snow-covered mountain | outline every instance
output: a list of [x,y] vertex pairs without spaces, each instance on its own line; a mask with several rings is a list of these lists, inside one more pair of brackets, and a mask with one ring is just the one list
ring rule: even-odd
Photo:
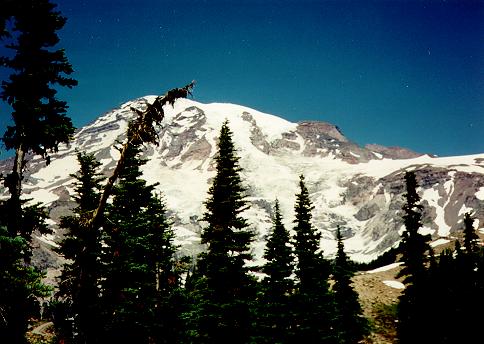
[[[348,140],[336,126],[322,122],[308,122],[292,123],[281,118],[238,105],[228,104],[204,104],[181,98],[173,107],[166,106],[164,124],[159,130],[160,146],[147,146],[144,154],[149,160],[143,169],[145,179],[152,183],[159,183],[158,188],[163,194],[183,252],[194,255],[201,250],[199,235],[203,224],[199,221],[204,210],[203,206],[214,170],[217,137],[223,121],[228,119],[243,170],[242,174],[251,204],[245,215],[256,231],[258,239],[254,246],[254,252],[260,259],[265,243],[265,236],[271,225],[271,213],[274,200],[279,199],[287,227],[291,228],[294,217],[293,210],[299,175],[304,174],[314,207],[313,224],[324,233],[321,245],[326,255],[334,254],[336,247],[334,235],[337,224],[343,229],[346,249],[353,258],[362,261],[369,261],[399,241],[402,229],[401,210],[404,188],[403,175],[406,170],[415,170],[420,184],[420,192],[425,208],[424,231],[432,234],[437,244],[462,229],[462,217],[465,212],[473,210],[480,229],[484,226],[484,154],[441,158],[418,154],[405,149],[370,145],[362,147]],[[25,196],[46,204],[50,211],[53,228],[60,217],[71,209],[73,204],[69,196],[73,194],[71,174],[77,171],[76,151],[93,152],[101,163],[106,174],[115,166],[119,154],[115,142],[123,140],[126,127],[133,114],[131,107],[142,108],[156,97],[148,96],[122,105],[118,108],[101,116],[94,122],[80,129],[69,146],[61,147],[48,166],[39,158],[33,158],[29,164],[24,184]],[[56,229],[55,235],[36,238],[45,245],[54,245],[61,233]]]

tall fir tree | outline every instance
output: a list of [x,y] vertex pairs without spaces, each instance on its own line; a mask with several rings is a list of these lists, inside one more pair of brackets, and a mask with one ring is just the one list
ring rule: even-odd
[[419,230],[422,226],[422,215],[423,207],[420,203],[420,197],[417,192],[417,182],[415,172],[406,172],[404,177],[406,189],[405,198],[405,202],[402,208],[404,213],[403,215],[404,225],[406,230],[402,233],[402,239],[400,245],[402,253],[403,268],[398,276],[404,277],[405,284],[415,284],[425,277],[426,272],[427,252],[431,249],[428,243],[431,236],[419,234]]
[[[104,178],[99,171],[100,164],[93,155],[78,152],[77,157],[80,167],[78,173],[71,175],[75,180],[75,194],[74,199],[78,205],[74,208],[74,214],[61,219],[60,227],[66,229],[66,234],[57,251],[67,259],[59,280],[59,285],[57,310],[69,310],[64,314],[58,313],[56,324],[65,340],[71,340],[75,343],[97,343],[97,335],[100,329],[99,309],[99,262],[101,251],[100,228],[86,228],[85,224],[92,215],[98,204],[100,192],[102,188],[101,184]],[[74,324],[69,324],[65,317],[74,318]]]
[[13,53],[0,57],[0,65],[13,71],[8,80],[3,80],[0,97],[12,107],[12,125],[8,126],[2,140],[6,148],[16,150],[12,171],[4,179],[4,184],[10,193],[10,198],[1,204],[2,225],[6,227],[7,231],[2,229],[0,240],[6,244],[0,246],[0,255],[11,257],[1,264],[0,301],[0,307],[2,314],[0,322],[0,341],[11,343],[23,343],[28,321],[37,297],[45,296],[45,287],[41,282],[42,274],[30,265],[31,248],[30,244],[32,231],[37,229],[45,230],[45,211],[38,206],[21,209],[24,202],[21,200],[23,171],[26,163],[25,156],[30,152],[47,156],[48,151],[57,149],[59,142],[67,142],[74,130],[70,120],[66,115],[67,104],[56,98],[57,89],[62,86],[73,87],[77,81],[66,77],[73,72],[63,50],[53,48],[60,41],[56,33],[64,26],[65,20],[48,0],[7,0],[2,3],[0,19],[0,37],[6,48],[11,49]]
[[293,324],[293,320],[291,302],[291,296],[294,291],[294,282],[292,278],[294,267],[294,255],[289,232],[284,226],[279,204],[278,200],[275,201],[272,230],[268,238],[264,254],[266,262],[261,270],[266,276],[262,282],[262,295],[260,304],[258,308],[259,318],[259,342],[270,343],[288,343],[292,336]]
[[334,284],[332,288],[335,296],[336,312],[338,315],[338,343],[358,343],[368,332],[368,320],[364,318],[362,309],[358,299],[358,294],[354,289],[352,285],[352,278],[354,275],[355,268],[344,250],[344,244],[339,225],[336,232],[337,245],[337,253],[333,265],[333,276]]
[[113,193],[113,202],[108,208],[105,223],[106,231],[104,239],[107,247],[102,259],[105,266],[103,274],[103,290],[102,303],[105,309],[104,316],[105,331],[102,339],[109,342],[163,343],[177,342],[178,315],[168,312],[177,308],[171,307],[172,295],[179,286],[180,280],[175,270],[175,254],[176,248],[173,243],[174,234],[165,216],[166,209],[163,202],[154,192],[155,185],[149,185],[143,180],[140,168],[146,161],[140,158],[140,147],[135,143],[127,149],[125,165],[119,176],[119,182]]
[[420,203],[420,197],[417,192],[417,182],[415,172],[406,172],[404,177],[406,190],[405,196],[405,202],[403,206],[403,217],[406,230],[403,232],[400,247],[402,254],[403,267],[397,276],[403,277],[406,287],[399,300],[398,311],[398,335],[401,343],[413,343],[421,339],[421,333],[427,331],[424,326],[425,322],[425,309],[428,309],[428,275],[427,266],[428,260],[427,255],[430,250],[429,240],[431,236],[419,234],[419,230],[422,226],[422,215],[423,207]]
[[295,273],[298,281],[295,297],[295,335],[294,340],[298,342],[321,343],[334,343],[337,337],[334,316],[335,312],[334,298],[329,288],[329,265],[320,248],[321,233],[316,230],[311,223],[313,207],[309,198],[309,193],[303,176],[301,174],[299,182],[300,192],[296,195],[295,214],[295,237],[294,244],[297,263]]
[[48,156],[49,151],[57,151],[59,143],[67,143],[74,131],[70,118],[66,116],[67,104],[56,97],[58,87],[74,87],[78,82],[68,76],[74,71],[69,63],[63,49],[56,49],[59,39],[57,33],[64,25],[66,20],[49,0],[19,0],[12,8],[12,24],[7,36],[11,37],[11,42],[6,46],[15,52],[13,57],[3,56],[0,61],[3,65],[13,71],[8,81],[3,81],[0,97],[12,107],[12,115],[13,125],[8,127],[2,139],[7,149],[14,149],[16,153],[12,171],[5,179],[5,185],[9,189],[11,196],[8,202],[9,209],[8,228],[12,236],[22,234],[21,221],[22,215],[20,197],[22,188],[23,170],[26,164],[25,155],[30,152],[46,157],[49,163]]
[[194,307],[190,313],[191,332],[192,336],[188,341],[198,343],[247,343],[252,333],[251,304],[254,298],[253,279],[250,275],[246,262],[252,259],[250,251],[250,245],[254,235],[248,227],[246,219],[242,217],[242,212],[247,209],[247,202],[245,198],[245,192],[240,175],[241,169],[232,139],[232,133],[229,128],[227,120],[222,126],[217,147],[218,151],[215,158],[216,166],[216,173],[212,185],[208,191],[209,197],[205,203],[206,209],[203,219],[207,224],[201,235],[202,241],[207,247],[206,251],[199,256],[194,290],[192,294],[196,299]]

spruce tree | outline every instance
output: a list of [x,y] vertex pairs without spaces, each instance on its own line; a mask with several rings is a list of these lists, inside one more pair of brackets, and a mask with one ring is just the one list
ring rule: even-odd
[[247,209],[247,202],[245,198],[245,192],[240,175],[241,169],[232,139],[232,134],[226,120],[222,126],[217,147],[218,151],[215,157],[216,167],[216,173],[212,185],[208,191],[209,197],[205,203],[206,209],[203,219],[207,224],[201,235],[202,243],[206,245],[206,252],[202,253],[199,258],[193,295],[196,299],[194,307],[190,314],[191,331],[192,337],[190,341],[198,343],[247,343],[251,334],[251,302],[254,296],[253,285],[253,279],[249,274],[249,269],[245,262],[251,259],[250,246],[254,234],[248,227],[246,219],[242,217],[242,212]]
[[404,212],[403,217],[406,230],[402,235],[402,240],[400,244],[402,255],[403,266],[397,277],[403,277],[406,287],[400,298],[398,308],[398,316],[399,320],[398,332],[400,343],[413,343],[421,339],[421,333],[427,331],[425,327],[425,310],[428,309],[428,297],[429,289],[427,265],[428,261],[427,254],[431,249],[428,243],[430,239],[430,235],[423,235],[418,232],[422,225],[422,213],[423,207],[420,203],[420,198],[417,192],[417,182],[415,172],[406,172],[405,177],[406,193],[404,196],[406,201],[402,208]]
[[53,48],[60,41],[56,32],[64,26],[65,20],[48,0],[8,0],[2,3],[0,19],[0,36],[5,47],[12,50],[12,54],[0,57],[0,65],[13,71],[8,80],[2,81],[1,99],[8,103],[12,109],[12,125],[8,126],[2,140],[6,148],[16,150],[12,171],[4,179],[4,185],[9,190],[10,198],[1,204],[2,225],[6,226],[7,230],[0,233],[0,241],[11,244],[0,245],[0,255],[11,257],[2,262],[0,289],[0,308],[3,313],[0,317],[0,341],[11,343],[22,343],[30,316],[37,297],[45,296],[45,288],[41,282],[42,274],[30,266],[31,249],[30,244],[32,231],[38,228],[45,231],[45,210],[38,206],[22,208],[24,201],[21,200],[23,172],[26,164],[25,156],[29,152],[47,157],[48,152],[57,150],[58,144],[67,141],[74,131],[70,120],[66,115],[67,104],[57,99],[56,95],[58,87],[73,87],[77,82],[67,77],[72,71],[63,50]]
[[456,311],[460,302],[457,292],[457,268],[454,257],[454,251],[450,249],[446,249],[441,252],[436,261],[431,264],[429,268],[429,284],[428,289],[431,290],[428,301],[428,308],[425,309],[426,327],[431,328],[439,328],[439,331],[429,331],[421,333],[419,338],[426,342],[439,343],[458,343],[461,334],[455,335],[460,331],[455,324],[460,321],[456,316]]
[[417,192],[417,182],[415,172],[406,172],[404,177],[406,187],[405,202],[402,208],[404,212],[403,216],[404,224],[406,229],[402,234],[402,239],[400,244],[400,248],[402,252],[402,260],[404,264],[399,276],[404,277],[405,284],[415,284],[425,277],[427,258],[426,254],[430,249],[429,243],[430,235],[423,235],[418,232],[422,225],[422,215],[423,207],[420,203],[420,197]]
[[74,131],[70,118],[66,116],[67,104],[56,97],[58,87],[74,87],[78,82],[67,76],[74,72],[65,55],[64,50],[55,48],[59,41],[57,33],[64,25],[66,20],[49,0],[19,0],[12,8],[11,16],[12,24],[7,34],[13,41],[6,45],[15,52],[14,57],[1,57],[0,62],[6,67],[13,70],[8,81],[2,81],[2,90],[0,97],[12,107],[12,115],[13,125],[8,126],[2,139],[7,149],[14,149],[16,154],[12,171],[5,180],[5,185],[9,189],[11,196],[8,202],[9,209],[8,228],[11,235],[22,234],[21,219],[22,215],[20,198],[22,185],[23,171],[26,163],[25,159],[26,153],[40,154],[48,159],[48,151],[57,151],[59,143],[67,143]]
[[41,283],[41,278],[46,276],[34,268],[25,264],[23,252],[30,250],[29,242],[20,236],[12,237],[9,234],[6,226],[0,223],[0,343],[15,343],[21,344],[28,343],[25,336],[27,329],[29,316],[36,313],[35,311],[38,305],[38,298],[47,297],[51,289]]
[[174,267],[175,252],[176,248],[173,244],[174,234],[165,217],[166,210],[162,201],[154,192],[155,185],[149,185],[141,178],[142,174],[140,167],[146,162],[139,157],[140,147],[135,143],[127,149],[125,165],[119,176],[119,182],[113,193],[113,202],[108,208],[105,223],[106,231],[104,239],[107,247],[102,259],[105,266],[102,303],[105,309],[104,316],[105,327],[104,340],[110,342],[123,342],[150,343],[177,342],[176,337],[178,315],[167,312],[176,308],[171,307],[172,294],[179,286],[180,281]]
[[480,317],[475,315],[475,310],[484,307],[482,296],[482,273],[479,261],[479,249],[472,254],[472,249],[466,249],[466,237],[468,237],[467,248],[473,239],[472,217],[465,215],[464,220],[464,248],[457,239],[454,251],[447,249],[440,254],[438,261],[430,266],[428,279],[427,296],[429,302],[425,306],[425,317],[427,321],[426,327],[439,328],[439,331],[430,331],[423,336],[418,336],[427,342],[440,343],[476,343],[481,341],[480,333],[474,329],[480,327]]
[[295,298],[295,342],[324,343],[335,343],[336,335],[334,320],[334,299],[329,289],[329,266],[320,249],[321,233],[314,228],[311,222],[313,207],[309,198],[309,192],[304,182],[304,178],[301,174],[299,183],[300,191],[296,196],[295,213],[295,239],[294,244],[297,263],[295,272],[297,279],[297,288]]
[[471,213],[466,213],[464,216],[464,232],[463,230],[464,238],[464,247],[467,253],[467,254],[472,255],[472,256],[477,254],[478,250],[478,246],[477,242],[479,238],[473,226],[474,220],[472,217]]
[[293,321],[291,303],[291,296],[294,291],[294,283],[292,277],[294,266],[294,259],[293,250],[290,240],[290,235],[282,223],[283,219],[280,210],[279,203],[276,199],[274,209],[273,224],[271,233],[267,240],[264,257],[267,261],[262,268],[262,272],[267,275],[262,282],[262,296],[259,309],[258,310],[260,315],[259,334],[261,338],[258,342],[275,343],[287,343],[291,335]]
[[481,338],[479,334],[474,330],[480,326],[481,319],[475,315],[475,309],[482,309],[484,305],[481,293],[483,289],[478,286],[484,282],[479,280],[480,269],[479,264],[479,250],[477,242],[478,237],[473,227],[474,220],[469,212],[464,215],[464,242],[462,248],[458,240],[456,243],[455,255],[454,296],[455,303],[453,308],[455,323],[455,330],[451,332],[454,338],[467,343],[479,342]]
[[[99,321],[99,292],[98,288],[99,280],[99,262],[101,251],[100,233],[99,228],[88,228],[84,225],[95,209],[97,205],[101,188],[101,183],[104,179],[98,171],[101,164],[91,155],[84,153],[78,153],[77,157],[80,167],[78,173],[70,176],[75,177],[74,198],[77,204],[74,210],[74,215],[66,216],[61,219],[60,227],[66,229],[66,233],[58,251],[67,259],[60,277],[57,297],[61,300],[56,309],[66,309],[70,311],[57,319],[57,327],[69,326],[77,335],[73,339],[75,343],[95,343],[97,337]],[[62,334],[72,337],[74,333],[69,333],[69,328],[59,328]],[[73,317],[75,326],[66,323],[64,317]]]
[[368,325],[367,321],[363,316],[362,309],[358,299],[358,294],[353,288],[351,279],[354,275],[354,266],[345,252],[341,232],[338,225],[336,236],[337,242],[337,253],[333,265],[333,274],[334,284],[332,288],[335,296],[336,312],[338,316],[338,343],[358,343],[368,332]]

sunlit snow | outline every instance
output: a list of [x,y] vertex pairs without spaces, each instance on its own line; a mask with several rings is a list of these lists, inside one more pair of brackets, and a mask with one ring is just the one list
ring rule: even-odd
[[392,263],[385,266],[380,267],[372,270],[367,271],[367,273],[377,273],[386,271],[394,269],[403,264],[401,263],[403,262],[398,262],[396,263]]
[[384,284],[390,287],[398,289],[404,289],[405,287],[406,286],[402,283],[398,281],[394,280],[385,280],[381,282],[385,283]]
[[[361,261],[371,260],[381,253],[381,247],[388,238],[384,235],[376,237],[364,229],[374,219],[358,220],[355,216],[360,208],[345,199],[348,184],[359,186],[353,180],[356,176],[385,177],[397,172],[414,169],[419,165],[452,168],[451,177],[458,171],[482,173],[482,154],[447,158],[436,158],[426,155],[411,159],[385,159],[381,153],[372,152],[376,158],[364,163],[350,164],[340,159],[337,152],[342,150],[341,146],[336,149],[318,148],[319,156],[302,155],[308,144],[297,130],[298,125],[272,115],[234,104],[220,103],[204,104],[188,99],[178,99],[173,106],[165,106],[164,132],[158,147],[147,146],[151,159],[142,168],[144,177],[148,183],[159,183],[157,189],[163,196],[170,214],[178,221],[175,230],[179,244],[199,242],[199,234],[194,231],[204,211],[203,203],[206,199],[211,179],[214,175],[213,162],[219,129],[224,121],[228,120],[243,171],[242,178],[250,197],[256,195],[253,208],[245,214],[251,227],[255,230],[259,241],[253,247],[256,258],[260,261],[263,250],[264,238],[271,225],[268,215],[275,199],[279,200],[286,227],[291,230],[293,226],[295,195],[298,191],[299,174],[304,174],[314,207],[314,226],[324,234],[321,243],[324,254],[331,256],[336,252],[336,242],[334,238],[336,223],[343,223],[345,228],[351,230],[351,235],[344,241],[345,248],[352,258]],[[77,133],[71,145],[60,147],[59,156],[53,155],[51,164],[32,174],[24,183],[27,196],[48,205],[60,198],[53,189],[61,187],[73,194],[71,174],[77,172],[78,168],[75,151],[102,152],[100,158],[104,167],[119,158],[119,152],[114,146],[116,140],[124,139],[124,132],[131,115],[130,107],[154,101],[155,96],[148,96],[132,102],[126,102],[120,108],[107,113]],[[445,222],[445,211],[447,204],[439,203],[443,192],[449,197],[454,191],[453,179],[445,183],[443,189],[432,188],[423,190],[422,198],[437,210],[433,225],[421,230],[432,233],[436,227],[441,237],[450,234],[450,225]],[[369,196],[381,207],[388,207],[395,195],[379,182]],[[203,140],[202,148],[210,150],[182,159],[192,148],[178,137],[184,135],[187,129],[199,124],[190,134],[189,143]],[[279,147],[276,154],[267,154],[282,138],[287,144]],[[484,186],[476,194],[477,199],[484,200]],[[254,143],[250,140],[256,133],[258,142]],[[178,143],[179,151],[169,151]],[[361,155],[349,151],[356,159]],[[463,206],[458,213],[468,210]],[[204,120],[199,122],[200,115]]]

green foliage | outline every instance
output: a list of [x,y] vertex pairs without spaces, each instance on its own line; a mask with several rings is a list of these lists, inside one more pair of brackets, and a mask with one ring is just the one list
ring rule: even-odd
[[[32,233],[37,232],[41,234],[49,234],[51,232],[46,223],[48,216],[47,210],[43,207],[41,203],[37,203],[26,206],[25,203],[32,201],[32,199],[23,199],[21,202],[21,214],[20,229],[10,236],[21,236],[29,245],[23,250],[24,258],[28,261],[31,255],[31,249],[30,245],[32,240]],[[0,223],[7,224],[9,220],[9,211],[10,209],[9,200],[4,201],[0,201]]]
[[13,108],[12,117],[14,125],[8,127],[3,139],[7,149],[16,149],[20,147],[26,152],[32,152],[46,156],[49,150],[57,151],[58,143],[67,142],[74,131],[71,121],[66,115],[67,104],[56,97],[57,92],[55,87],[74,87],[78,82],[66,76],[74,71],[67,60],[64,50],[53,48],[60,42],[57,33],[64,26],[66,19],[55,9],[56,5],[47,0],[18,0],[11,13],[13,20],[9,36],[16,39],[6,46],[14,51],[14,57],[3,57],[1,61],[5,67],[14,70],[8,81],[2,81],[2,90],[1,97]]
[[261,270],[267,275],[262,282],[258,311],[258,342],[263,343],[286,343],[292,335],[293,319],[291,305],[291,296],[294,291],[294,282],[292,278],[294,266],[294,258],[293,249],[290,243],[290,234],[283,225],[278,200],[275,201],[272,231],[268,237],[264,257],[267,261]]
[[[60,227],[66,229],[66,233],[58,251],[68,260],[64,265],[59,281],[59,290],[56,296],[63,305],[57,305],[56,326],[62,334],[66,340],[73,337],[72,328],[76,333],[75,342],[79,343],[88,342],[94,342],[99,328],[99,292],[97,286],[99,282],[99,259],[101,251],[100,235],[99,228],[89,228],[85,226],[86,219],[90,217],[97,204],[103,178],[98,171],[101,164],[91,155],[84,153],[78,153],[77,158],[80,165],[80,169],[77,174],[71,175],[75,180],[74,189],[76,193],[74,197],[77,204],[73,215],[61,218]],[[74,324],[67,322],[66,318],[73,318]]]
[[481,336],[478,330],[480,325],[480,317],[475,311],[484,307],[482,296],[484,289],[484,280],[483,276],[484,266],[484,249],[477,247],[470,250],[466,249],[466,239],[474,238],[472,224],[474,220],[468,213],[464,218],[465,235],[463,248],[458,240],[455,244],[455,250],[447,249],[442,252],[436,261],[431,264],[426,288],[428,304],[426,326],[434,328],[438,326],[439,330],[424,338],[435,343],[476,343],[481,341]]
[[405,176],[406,190],[405,198],[406,202],[402,208],[404,212],[403,219],[406,230],[403,232],[400,247],[402,254],[403,267],[399,275],[401,278],[403,275],[405,284],[413,284],[418,283],[420,278],[425,278],[427,258],[426,253],[431,249],[428,243],[430,240],[430,235],[421,235],[418,231],[422,226],[422,211],[423,207],[420,203],[420,197],[417,192],[417,184],[416,177],[414,172],[406,172]]
[[[405,276],[406,288],[400,299],[398,307],[398,337],[400,343],[430,342],[435,343],[472,343],[480,341],[480,336],[477,330],[480,326],[479,317],[475,315],[475,310],[484,307],[482,296],[484,281],[482,274],[484,267],[482,258],[484,250],[478,248],[476,241],[477,237],[472,225],[473,221],[469,213],[464,216],[464,247],[456,240],[454,251],[448,249],[443,251],[438,258],[434,256],[427,243],[428,238],[417,233],[420,226],[421,208],[416,190],[416,184],[415,175],[407,173],[406,177],[407,189],[407,202],[404,207],[407,232],[402,241],[401,246],[403,255],[404,269],[400,275]],[[438,328],[440,331],[431,331],[432,328]],[[430,251],[430,259],[425,255]]]
[[398,320],[398,303],[387,304],[379,303],[373,306],[373,310],[375,314],[374,318],[369,325],[371,332],[376,333],[385,338],[390,342],[395,342],[397,335],[395,325]]
[[204,229],[201,236],[203,244],[207,244],[207,250],[200,255],[196,274],[192,294],[195,298],[193,307],[189,313],[191,337],[188,341],[199,343],[247,343],[251,334],[251,303],[254,299],[255,294],[253,286],[254,282],[253,278],[248,274],[249,270],[245,263],[252,258],[249,250],[253,235],[241,213],[247,208],[245,197],[245,189],[242,185],[240,174],[241,170],[232,140],[232,134],[226,121],[221,128],[218,145],[218,152],[215,158],[216,164],[216,174],[208,193],[210,198],[205,202],[206,210],[203,220],[209,224]]
[[41,280],[44,275],[36,269],[25,264],[24,261],[24,252],[29,250],[29,244],[22,236],[11,237],[8,232],[5,226],[0,226],[0,337],[3,343],[26,343],[25,334],[27,329],[28,319],[29,315],[34,313],[38,305],[37,298],[44,297],[49,294],[50,288],[42,284]]
[[334,343],[337,336],[335,329],[334,308],[334,299],[329,289],[329,265],[319,248],[322,235],[312,226],[311,221],[312,216],[311,212],[313,208],[309,198],[309,194],[304,182],[304,178],[301,174],[299,183],[300,191],[296,196],[295,213],[295,239],[294,244],[297,263],[295,273],[298,281],[296,292],[294,296],[295,328],[295,342]]
[[[7,229],[9,207],[7,202],[0,203],[0,339],[5,338],[6,342],[17,343],[23,343],[29,318],[36,312],[39,306],[38,299],[47,296],[51,289],[42,283],[43,273],[34,267],[30,266],[30,261],[32,253],[31,243],[33,230],[42,233],[50,233],[45,222],[47,215],[45,209],[38,204],[26,206],[22,209],[21,231],[13,236]],[[23,203],[28,201],[23,199]]]
[[407,231],[403,232],[400,247],[402,252],[403,267],[397,277],[404,277],[404,282],[406,287],[400,298],[398,309],[399,322],[398,325],[398,332],[400,343],[411,343],[421,339],[420,334],[424,330],[425,318],[425,310],[428,309],[428,276],[426,264],[428,263],[427,254],[430,250],[428,242],[431,239],[429,235],[421,235],[418,231],[422,226],[421,220],[423,207],[420,203],[420,198],[417,192],[417,184],[416,177],[414,172],[406,172],[405,177],[406,189],[403,220]]
[[0,16],[0,37],[4,46],[13,52],[0,58],[0,65],[9,69],[12,73],[8,80],[2,80],[0,98],[10,105],[13,125],[9,126],[2,138],[5,147],[16,151],[12,172],[5,177],[4,183],[10,194],[10,198],[1,204],[0,226],[7,225],[7,232],[2,226],[0,252],[3,258],[0,264],[0,283],[1,339],[8,343],[24,343],[28,317],[32,314],[35,297],[46,296],[46,287],[40,282],[42,274],[30,266],[31,250],[30,246],[31,234],[35,229],[46,233],[45,220],[47,216],[45,210],[38,205],[21,208],[24,202],[20,199],[25,161],[25,154],[29,152],[46,156],[49,151],[56,151],[59,143],[68,141],[74,131],[71,121],[66,115],[67,104],[56,97],[56,87],[71,87],[77,84],[76,80],[65,77],[73,72],[63,50],[55,50],[54,46],[60,41],[56,33],[63,27],[65,20],[48,0],[7,0],[2,2],[2,10]]
[[397,257],[400,251],[399,247],[392,247],[371,261],[366,263],[353,262],[355,269],[362,271],[372,270],[373,269],[396,262],[397,261]]
[[148,185],[141,177],[140,166],[146,162],[139,157],[140,148],[133,144],[127,149],[125,168],[120,172],[119,184],[115,187],[113,201],[108,210],[105,223],[106,233],[104,240],[107,247],[102,260],[105,266],[103,288],[103,300],[105,323],[104,340],[116,342],[120,341],[141,343],[160,342],[177,342],[176,336],[179,330],[178,313],[172,312],[178,308],[172,303],[177,300],[177,295],[180,284],[179,275],[175,267],[175,247],[173,243],[174,234],[165,217],[165,207],[161,199],[154,192],[154,185]]
[[353,289],[351,280],[354,275],[354,268],[352,263],[344,251],[344,246],[340,229],[338,226],[337,231],[337,253],[333,265],[333,274],[334,284],[332,288],[335,297],[336,313],[338,316],[337,326],[338,338],[338,343],[356,343],[364,337],[368,332],[368,321],[363,317],[363,313],[358,298],[357,292]]

